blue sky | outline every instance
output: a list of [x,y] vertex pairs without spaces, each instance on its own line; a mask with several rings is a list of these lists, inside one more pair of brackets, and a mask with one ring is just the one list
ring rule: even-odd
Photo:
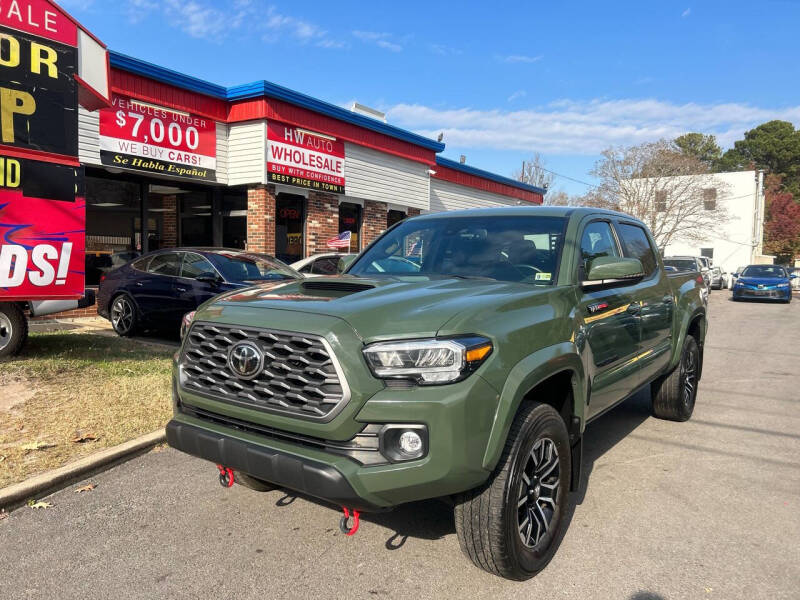
[[[470,164],[509,176],[533,152],[541,153],[550,169],[579,180],[593,181],[588,173],[601,150],[610,145],[629,145],[694,131],[716,134],[723,146],[730,146],[745,130],[769,119],[780,118],[800,124],[800,51],[797,43],[800,3],[792,1],[726,2],[436,2],[318,2],[272,2],[265,0],[64,0],[60,3],[112,49],[227,86],[265,79],[343,106],[353,100],[387,111],[389,122],[433,137],[444,131],[447,157],[466,155]],[[583,193],[586,186],[558,177],[553,188]]]

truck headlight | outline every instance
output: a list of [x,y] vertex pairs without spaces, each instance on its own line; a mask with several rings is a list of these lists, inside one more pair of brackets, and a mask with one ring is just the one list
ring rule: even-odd
[[492,352],[492,342],[485,337],[475,336],[457,338],[416,340],[376,343],[366,347],[363,352],[369,366],[376,377],[384,379],[410,379],[421,385],[434,385],[454,382],[463,379],[476,369]]

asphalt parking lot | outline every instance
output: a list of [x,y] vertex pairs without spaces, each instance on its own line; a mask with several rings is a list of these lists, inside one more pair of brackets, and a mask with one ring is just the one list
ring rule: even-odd
[[799,598],[800,578],[800,298],[791,304],[733,303],[725,291],[712,293],[705,370],[693,419],[684,425],[650,418],[647,396],[634,397],[592,425],[587,434],[583,488],[575,495],[571,526],[553,562],[536,579],[523,583],[506,582],[474,568],[460,553],[449,508],[435,501],[406,506],[392,513],[366,517],[354,539],[338,533],[338,510],[276,491],[259,494],[239,486],[227,491],[218,485],[215,466],[166,449],[144,455],[88,480],[98,485],[92,492],[76,493],[82,482],[49,497],[50,509],[20,508],[0,523],[1,598],[14,598],[543,598],[664,599],[683,598],[758,599]]

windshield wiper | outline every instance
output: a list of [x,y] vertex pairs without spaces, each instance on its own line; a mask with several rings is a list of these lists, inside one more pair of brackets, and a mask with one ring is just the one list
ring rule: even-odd
[[442,274],[441,277],[449,277],[466,280],[474,280],[495,281],[499,281],[495,278],[483,276],[474,276],[466,275],[448,274],[446,275]]

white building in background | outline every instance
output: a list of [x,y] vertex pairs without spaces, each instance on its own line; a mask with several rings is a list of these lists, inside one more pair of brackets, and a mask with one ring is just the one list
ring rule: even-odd
[[764,193],[764,174],[760,171],[744,171],[692,176],[702,180],[707,179],[708,185],[701,185],[708,197],[725,207],[729,217],[729,221],[705,233],[702,241],[688,241],[681,239],[675,239],[665,248],[665,256],[687,255],[711,257],[714,265],[723,267],[725,271],[732,273],[742,266],[759,263],[773,263],[774,256],[763,256],[763,233],[765,198]]

